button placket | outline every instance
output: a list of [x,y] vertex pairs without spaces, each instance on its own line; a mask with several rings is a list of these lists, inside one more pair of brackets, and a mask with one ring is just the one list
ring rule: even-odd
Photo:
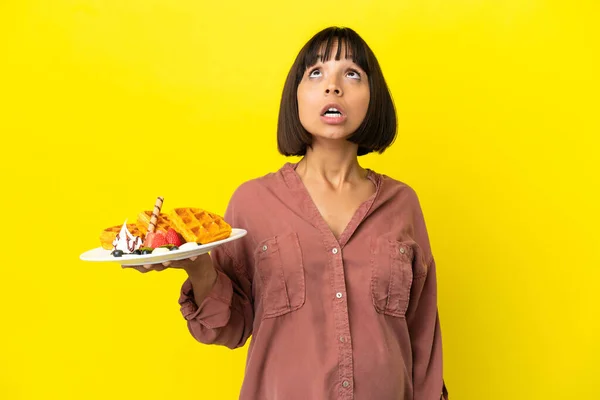
[[332,289],[335,296],[333,303],[334,311],[336,314],[336,334],[339,351],[340,360],[338,365],[341,379],[338,382],[339,388],[344,392],[340,398],[349,399],[353,398],[353,386],[352,382],[353,378],[353,366],[351,340],[348,317],[348,305],[345,297],[347,296],[342,251],[343,244],[333,241],[331,241],[327,247],[330,255],[329,261],[332,268],[334,276]]

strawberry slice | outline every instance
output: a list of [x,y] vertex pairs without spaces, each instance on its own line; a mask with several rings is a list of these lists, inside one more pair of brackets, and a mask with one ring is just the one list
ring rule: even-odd
[[142,245],[142,247],[152,247],[151,245],[154,239],[154,236],[157,234],[154,232],[148,232],[145,237],[145,239]]
[[181,246],[182,242],[181,238],[180,238],[178,233],[172,228],[169,228],[169,229],[166,234],[166,238],[167,244],[171,244],[177,246],[177,247]]
[[155,248],[168,244],[167,241],[164,231],[157,231],[153,238],[152,242],[150,243],[150,247]]

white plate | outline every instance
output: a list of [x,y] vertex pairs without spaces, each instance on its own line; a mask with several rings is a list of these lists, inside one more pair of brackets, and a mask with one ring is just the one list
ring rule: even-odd
[[233,228],[231,234],[228,238],[198,246],[192,249],[181,249],[170,251],[168,253],[140,255],[128,254],[124,254],[120,257],[115,257],[111,255],[111,250],[107,250],[101,247],[95,248],[85,252],[80,255],[80,259],[84,261],[99,262],[115,262],[124,265],[158,264],[167,261],[179,260],[188,258],[206,253],[223,244],[241,238],[247,234],[247,230],[241,229]]

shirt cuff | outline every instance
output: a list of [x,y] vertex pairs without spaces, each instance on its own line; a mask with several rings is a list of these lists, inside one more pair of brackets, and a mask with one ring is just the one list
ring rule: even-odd
[[201,324],[210,329],[219,328],[224,326],[228,323],[231,313],[231,305],[233,293],[233,287],[230,278],[222,272],[217,269],[217,279],[214,286],[199,306],[195,303],[192,284],[188,278],[182,286],[181,295],[179,301],[181,313],[186,320],[196,320]]

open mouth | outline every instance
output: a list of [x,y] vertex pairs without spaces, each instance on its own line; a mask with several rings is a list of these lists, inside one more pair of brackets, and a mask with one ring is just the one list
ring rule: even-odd
[[342,116],[342,112],[336,108],[334,107],[329,107],[323,114],[322,112],[322,116],[329,117],[340,117]]
[[326,124],[331,125],[339,125],[345,123],[347,117],[344,111],[337,103],[331,103],[326,105],[321,109],[321,113],[320,117],[322,121]]

